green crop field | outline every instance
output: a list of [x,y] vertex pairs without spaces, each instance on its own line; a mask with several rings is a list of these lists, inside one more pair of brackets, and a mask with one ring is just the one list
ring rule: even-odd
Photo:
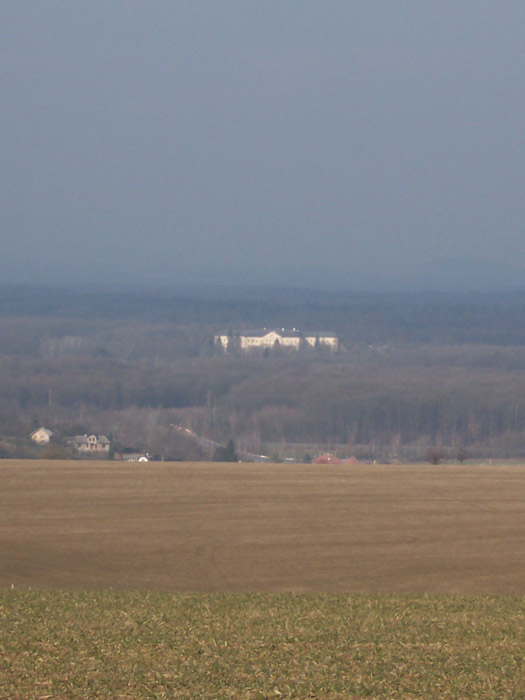
[[525,696],[525,466],[359,466],[81,463],[1,461],[0,466],[0,699],[13,700],[95,698],[320,698],[524,700]]
[[7,592],[0,594],[0,697],[12,700],[103,698],[138,700],[144,698],[229,698],[250,699],[277,698],[334,698],[523,700],[525,696],[524,637],[524,599],[515,597],[432,597],[265,594],[179,594],[136,592]]

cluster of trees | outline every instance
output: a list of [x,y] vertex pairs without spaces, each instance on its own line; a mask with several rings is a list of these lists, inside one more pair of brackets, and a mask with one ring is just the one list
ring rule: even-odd
[[[157,452],[170,433],[169,426],[182,422],[199,433],[224,444],[232,435],[246,451],[263,452],[267,444],[294,443],[347,446],[350,453],[358,449],[372,457],[380,448],[395,456],[407,446],[423,455],[426,444],[490,446],[499,452],[522,454],[525,449],[525,371],[517,369],[457,365],[429,364],[429,351],[422,349],[423,362],[416,364],[414,349],[409,349],[410,363],[403,364],[400,349],[395,360],[371,355],[366,360],[350,353],[330,359],[301,358],[297,355],[240,358],[212,357],[165,362],[116,362],[103,359],[36,360],[31,358],[5,358],[0,364],[0,434],[23,436],[35,421],[55,426],[62,423],[64,432],[111,432],[124,444],[139,441]],[[125,432],[121,418],[131,411],[141,412],[142,420],[130,431]],[[158,432],[152,444],[153,424]]]

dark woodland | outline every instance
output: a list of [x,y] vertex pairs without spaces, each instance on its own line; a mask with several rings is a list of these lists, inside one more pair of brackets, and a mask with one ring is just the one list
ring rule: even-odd
[[[227,446],[232,439],[238,453],[247,452],[306,460],[323,451],[372,460],[423,459],[516,458],[525,456],[525,294],[427,295],[337,294],[287,290],[235,290],[199,289],[171,292],[53,290],[9,287],[0,290],[0,457],[42,455],[28,440],[29,432],[43,424],[57,433],[56,445],[44,449],[68,456],[63,440],[74,433],[104,433],[112,438],[113,450],[142,449],[166,459],[213,458],[219,444]],[[342,348],[335,354],[322,349],[299,351],[272,350],[247,356],[235,351],[227,355],[214,348],[213,335],[220,330],[239,330],[258,327],[332,331],[338,334]]]

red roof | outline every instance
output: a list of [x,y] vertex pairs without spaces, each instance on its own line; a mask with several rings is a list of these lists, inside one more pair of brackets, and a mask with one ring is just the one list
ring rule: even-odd
[[327,453],[320,456],[313,460],[313,464],[341,464],[343,461],[333,455]]

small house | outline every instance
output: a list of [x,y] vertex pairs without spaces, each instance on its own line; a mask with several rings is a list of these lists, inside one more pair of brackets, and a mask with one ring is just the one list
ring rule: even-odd
[[67,442],[81,455],[98,455],[105,456],[109,455],[110,447],[111,443],[107,436],[91,434],[91,435],[83,434],[85,435],[78,435]]
[[30,439],[39,445],[46,445],[50,443],[52,439],[55,435],[55,433],[49,429],[44,427],[40,427],[29,435]]
[[147,462],[151,461],[152,457],[148,452],[138,451],[128,451],[124,450],[122,453],[121,458],[123,461],[132,462]]

